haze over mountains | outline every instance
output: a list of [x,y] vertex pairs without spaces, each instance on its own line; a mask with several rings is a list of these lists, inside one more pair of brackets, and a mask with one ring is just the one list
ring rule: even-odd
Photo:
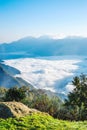
[[61,93],[65,94],[73,89],[73,87],[71,84],[72,79],[75,75],[79,75],[82,73],[87,73],[87,57],[86,59],[87,53],[87,38],[79,37],[69,37],[62,39],[53,39],[49,37],[45,36],[47,37],[41,36],[43,37],[35,38],[31,37],[23,38],[17,41],[15,41],[11,43],[2,43],[0,46],[0,61],[5,60],[4,64],[0,64],[0,86],[4,86],[8,87],[16,85],[19,86],[32,84],[35,88],[37,88],[54,91],[54,92]]
[[44,36],[37,38],[31,37],[27,37],[13,42],[8,44],[4,43],[0,45],[0,59],[4,59],[11,58],[9,59],[18,58],[28,57],[49,56],[56,56],[73,55],[87,55],[87,38],[79,37],[67,37],[63,39],[53,39],[49,37],[45,37]]

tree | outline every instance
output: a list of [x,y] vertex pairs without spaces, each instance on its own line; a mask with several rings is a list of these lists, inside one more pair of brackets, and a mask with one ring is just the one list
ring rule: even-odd
[[69,93],[68,98],[69,99],[65,100],[65,106],[70,110],[76,111],[77,114],[78,112],[77,120],[82,120],[87,119],[87,117],[85,115],[87,112],[87,76],[83,74],[82,74],[79,76],[74,77],[73,81],[72,82],[72,83],[75,87],[72,92]]
[[62,106],[62,102],[59,97],[55,96],[54,96],[50,99],[49,103],[48,107],[49,105],[48,109],[48,113],[54,117],[57,118],[58,111],[59,111]]
[[26,96],[25,100],[22,100],[24,104],[26,104],[28,107],[37,109],[41,111],[49,113],[51,115],[56,118],[57,116],[57,114],[62,105],[62,102],[59,97],[55,96],[51,96],[53,97],[47,95],[44,91],[45,90],[37,89],[39,90],[34,89],[30,91],[27,91],[27,98]]
[[0,87],[0,101],[4,101],[4,98],[7,91],[7,89],[3,87]]
[[6,93],[5,97],[5,101],[20,101],[26,97],[25,91],[21,88],[15,87],[8,89],[8,91]]
[[50,101],[47,95],[45,94],[40,94],[32,100],[32,107],[41,111],[46,112],[47,112],[48,106],[48,105]]

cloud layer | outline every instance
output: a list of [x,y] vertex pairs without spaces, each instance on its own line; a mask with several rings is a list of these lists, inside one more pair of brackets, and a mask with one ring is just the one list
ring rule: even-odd
[[18,69],[22,72],[21,73],[20,75],[15,75],[21,77],[33,85],[34,87],[39,88],[45,89],[58,92],[63,92],[65,93],[72,90],[73,88],[73,86],[71,84],[72,79],[75,75],[79,75],[81,73],[87,72],[87,70],[86,59],[77,57],[71,58],[73,57],[46,57],[42,58],[26,58],[22,59],[6,60],[5,63]]

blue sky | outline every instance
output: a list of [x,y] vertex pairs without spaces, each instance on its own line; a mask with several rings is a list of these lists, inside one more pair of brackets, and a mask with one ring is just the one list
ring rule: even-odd
[[82,36],[87,37],[87,0],[0,0],[0,43],[3,42],[9,42],[23,37],[30,36],[50,35],[54,36],[55,37],[60,37],[73,35],[76,36]]

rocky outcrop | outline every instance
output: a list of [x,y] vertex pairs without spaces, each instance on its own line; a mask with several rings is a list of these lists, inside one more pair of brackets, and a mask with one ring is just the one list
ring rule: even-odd
[[18,102],[13,102],[15,101],[11,102],[0,102],[0,118],[4,118],[15,117],[21,117],[32,113],[36,113],[39,112],[39,111],[35,109],[31,109],[27,107],[27,106],[22,103]]

